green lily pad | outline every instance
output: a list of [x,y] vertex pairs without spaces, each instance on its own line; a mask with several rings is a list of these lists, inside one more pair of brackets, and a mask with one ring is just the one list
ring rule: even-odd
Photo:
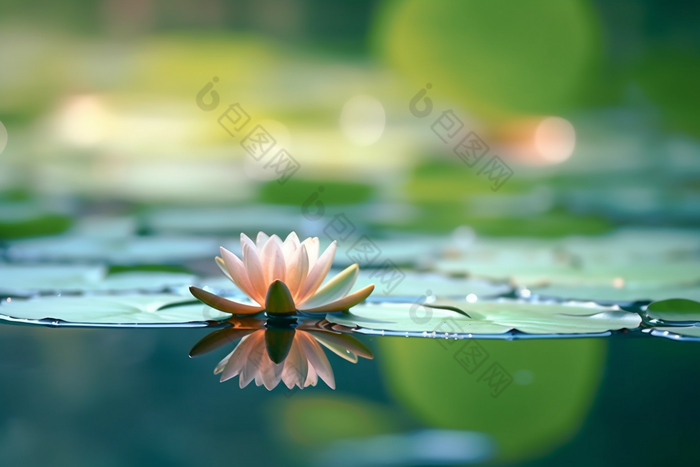
[[455,274],[460,273],[491,280],[509,280],[521,286],[534,287],[550,284],[560,285],[611,286],[622,280],[624,284],[635,288],[648,287],[657,288],[667,286],[677,286],[690,285],[700,281],[700,261],[693,260],[658,262],[652,262],[596,263],[579,267],[567,264],[528,261],[526,257],[505,261],[471,261],[466,259],[439,261],[434,268],[441,272]]
[[11,244],[7,254],[11,259],[18,261],[76,262],[80,261],[91,262],[103,261],[119,264],[158,264],[211,257],[215,256],[220,245],[216,239],[199,237],[138,236],[118,238],[100,238],[76,235],[67,235],[18,241]]
[[0,204],[0,238],[10,239],[46,235],[54,235],[64,232],[70,228],[73,222],[70,216],[63,212],[51,210],[29,201],[22,202],[7,202]]
[[432,273],[418,273],[407,269],[399,271],[404,275],[393,278],[391,270],[372,270],[362,269],[355,285],[359,289],[372,283],[376,285],[374,296],[382,295],[401,296],[419,296],[425,294],[429,290],[429,295],[446,296],[465,296],[472,293],[478,297],[493,297],[508,293],[512,290],[511,286],[505,283],[496,283],[484,280],[450,277],[442,274]]
[[183,234],[237,234],[244,232],[254,235],[261,230],[271,233],[276,232],[282,233],[297,229],[302,218],[300,210],[283,206],[256,205],[252,206],[242,206],[227,208],[163,208],[150,211],[144,221],[153,231]]
[[[426,337],[444,336],[449,337],[462,334],[502,334],[514,329],[529,334],[576,334],[599,333],[615,330],[637,328],[641,322],[639,315],[624,311],[615,306],[606,307],[590,303],[575,303],[531,302],[501,299],[494,301],[479,301],[472,303],[443,300],[437,300],[426,306],[420,304],[370,303],[356,306],[348,312],[341,315],[328,315],[327,320],[350,327],[357,326],[368,329],[390,331],[423,332]],[[435,306],[458,309],[466,313],[469,317],[457,313],[448,309],[434,309]]]
[[651,301],[675,298],[684,298],[694,300],[700,300],[700,286],[688,287],[667,286],[659,288],[641,287],[629,287],[625,286],[618,288],[613,286],[595,285],[582,285],[578,286],[560,285],[550,285],[539,287],[533,287],[529,289],[531,293],[548,297],[557,297],[563,299],[593,301],[599,302],[604,301],[608,302],[612,301],[623,302],[651,300]]
[[111,326],[116,325],[172,325],[176,324],[201,325],[206,321],[228,319],[231,315],[217,311],[199,303],[195,304],[187,297],[178,295],[161,294],[157,295],[122,295],[50,297],[43,297],[26,300],[16,299],[0,304],[0,319],[7,321],[34,324],[52,324],[39,321],[56,320],[70,324],[77,325]]
[[12,296],[29,296],[44,292],[90,292],[159,291],[167,288],[187,286],[195,282],[195,276],[188,274],[160,272],[126,272],[107,275],[107,268],[100,266],[65,265],[45,265],[3,264],[0,267],[0,294]]
[[646,314],[651,318],[666,321],[700,321],[700,302],[684,299],[671,299],[651,303],[646,310]]
[[[369,238],[371,245],[367,243],[370,253],[366,254],[361,253],[366,240],[354,234],[346,241],[338,241],[338,251],[333,262],[336,267],[343,267],[357,262],[361,268],[384,268],[388,261],[399,267],[412,266],[430,263],[443,247],[445,242],[443,238],[432,236],[401,237],[386,239]],[[331,244],[331,237],[323,235],[320,237],[322,250]],[[328,223],[332,222],[330,217]]]
[[577,256],[585,263],[603,262],[608,263],[616,261],[623,262],[656,261],[669,260],[680,255],[697,253],[700,248],[700,233],[696,231],[673,229],[650,229],[627,228],[617,230],[607,235],[588,237],[569,237],[562,240],[561,245],[562,249]]

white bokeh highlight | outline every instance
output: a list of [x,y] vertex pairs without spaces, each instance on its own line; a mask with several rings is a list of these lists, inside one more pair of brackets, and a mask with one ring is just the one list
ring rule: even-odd
[[384,132],[386,124],[386,115],[385,110],[381,102],[372,96],[364,95],[358,95],[351,98],[345,103],[341,112],[339,124],[341,130],[346,138],[352,143],[358,146],[368,146],[377,142]]

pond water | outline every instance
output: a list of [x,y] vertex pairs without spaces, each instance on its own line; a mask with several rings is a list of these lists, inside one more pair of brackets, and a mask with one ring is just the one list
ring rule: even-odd
[[684,464],[693,458],[700,411],[694,401],[700,381],[700,358],[696,344],[620,335],[610,338],[522,341],[477,341],[490,354],[482,369],[495,362],[508,369],[514,380],[497,398],[492,397],[488,382],[480,381],[481,369],[471,372],[454,357],[461,348],[455,343],[396,337],[359,336],[375,356],[353,364],[327,352],[335,375],[336,391],[323,384],[292,392],[282,385],[269,392],[253,383],[241,391],[237,378],[221,384],[211,371],[235,344],[198,358],[188,359],[189,348],[210,331],[201,329],[61,329],[3,326],[0,330],[2,351],[3,443],[0,453],[3,465],[266,465],[460,465],[487,459],[505,459],[526,465],[557,465]]
[[[212,265],[210,244],[221,240],[196,237],[161,243],[156,236],[96,240],[92,251],[70,236],[10,242],[1,268],[0,336],[3,409],[0,454],[1,465],[278,465],[401,466],[495,464],[554,465],[684,464],[693,458],[700,411],[693,402],[700,383],[697,235],[690,231],[622,230],[600,237],[540,241],[514,238],[465,240],[463,231],[449,237],[397,237],[375,241],[392,263],[371,263],[355,274],[353,291],[375,282],[375,293],[351,309],[278,315],[270,311],[235,316],[204,305],[189,294],[188,284],[247,305],[252,300]],[[127,266],[104,267],[105,244],[134,253]],[[349,258],[337,255],[329,277],[353,273]],[[138,267],[158,256],[163,264],[176,249],[180,258],[159,268]]]

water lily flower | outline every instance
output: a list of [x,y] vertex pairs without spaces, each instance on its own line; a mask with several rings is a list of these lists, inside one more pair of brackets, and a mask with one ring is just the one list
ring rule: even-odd
[[282,382],[291,390],[295,385],[301,388],[315,386],[320,378],[331,388],[335,390],[335,382],[332,368],[321,345],[346,360],[356,364],[358,357],[373,359],[373,354],[364,344],[354,337],[344,333],[346,329],[342,326],[334,325],[325,320],[304,320],[298,323],[296,319],[278,318],[263,320],[243,317],[228,319],[229,327],[215,331],[201,339],[190,351],[191,358],[205,354],[236,340],[240,339],[234,350],[225,357],[216,367],[214,374],[221,374],[221,383],[238,375],[240,388],[245,387],[253,381],[259,386],[264,385],[269,391]]
[[325,313],[346,310],[366,299],[373,291],[374,283],[349,295],[360,270],[357,264],[351,265],[321,287],[323,282],[331,267],[338,243],[334,242],[319,256],[319,238],[312,237],[300,242],[298,236],[292,231],[283,242],[277,235],[270,236],[260,231],[255,242],[245,235],[241,234],[242,259],[221,246],[221,257],[216,257],[217,264],[225,275],[235,283],[255,304],[246,304],[221,297],[191,285],[190,291],[198,299],[215,309],[234,314],[255,314],[264,310],[271,315],[290,315],[300,311],[307,313]]

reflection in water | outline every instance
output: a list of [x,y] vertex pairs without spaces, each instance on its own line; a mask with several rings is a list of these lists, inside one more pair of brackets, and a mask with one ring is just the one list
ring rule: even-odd
[[190,356],[195,357],[209,352],[240,339],[234,350],[225,357],[216,367],[214,373],[221,374],[222,382],[239,375],[240,388],[245,387],[253,381],[259,386],[264,385],[268,390],[272,390],[282,381],[290,390],[295,386],[302,388],[316,385],[319,377],[330,387],[335,389],[335,381],[332,368],[321,345],[346,360],[356,364],[359,357],[373,359],[373,353],[355,337],[348,335],[351,330],[343,326],[335,325],[325,320],[294,318],[278,318],[258,319],[245,317],[241,318],[234,317],[227,320],[226,327],[213,332],[201,339],[190,351]]

